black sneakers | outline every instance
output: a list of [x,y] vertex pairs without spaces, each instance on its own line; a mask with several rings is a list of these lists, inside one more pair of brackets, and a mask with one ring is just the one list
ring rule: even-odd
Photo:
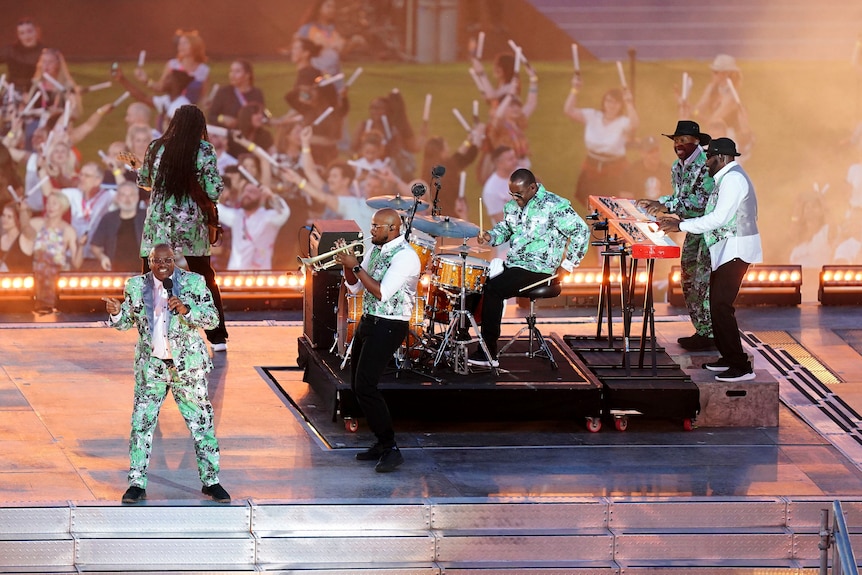
[[730,367],[729,363],[723,358],[719,358],[717,361],[713,362],[704,363],[702,367],[707,370],[715,372],[723,372],[729,369]]
[[404,459],[403,456],[397,446],[390,447],[384,451],[375,467],[375,471],[381,473],[386,473],[394,471],[399,466],[403,463]]
[[210,496],[214,501],[221,503],[230,503],[231,499],[227,491],[218,483],[208,486],[203,486],[201,492],[206,495]]
[[701,351],[714,349],[714,339],[706,336],[695,333],[694,335],[686,337],[682,337],[677,340],[679,345],[684,349],[688,351]]
[[493,358],[489,361],[483,350],[480,347],[468,357],[468,364],[472,365],[488,367],[499,367],[499,362],[492,352],[491,357]]
[[146,499],[146,490],[140,487],[136,486],[130,486],[122,496],[122,503],[130,504],[137,503],[142,500]]
[[379,442],[369,448],[363,451],[359,452],[355,455],[355,459],[361,461],[378,461],[386,450]]
[[746,368],[731,367],[722,373],[715,376],[716,381],[732,382],[736,382],[753,380],[756,376],[752,368],[750,366]]

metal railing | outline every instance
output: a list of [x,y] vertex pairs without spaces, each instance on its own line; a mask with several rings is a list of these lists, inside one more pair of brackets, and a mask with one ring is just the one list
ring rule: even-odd
[[833,517],[832,528],[829,530],[829,509],[821,509],[821,526],[820,531],[821,541],[819,545],[820,553],[820,575],[829,575],[829,550],[832,549],[832,575],[859,575],[855,555],[851,545],[845,519],[840,501],[835,500],[833,504]]

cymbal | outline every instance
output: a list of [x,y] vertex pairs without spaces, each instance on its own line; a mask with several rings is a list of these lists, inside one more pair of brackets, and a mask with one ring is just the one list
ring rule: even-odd
[[468,238],[477,236],[479,232],[479,227],[469,221],[447,216],[416,216],[413,220],[413,227],[414,227],[433,236]]
[[[414,201],[412,197],[406,197],[398,195],[385,195],[368,198],[365,203],[370,207],[377,209],[390,208],[401,211],[404,211],[412,209]],[[428,203],[420,201],[417,207],[417,212],[426,210],[429,207]]]
[[485,253],[490,252],[491,248],[487,246],[471,246],[464,243],[460,245],[441,245],[439,249],[441,254],[450,254],[457,255],[463,253]]

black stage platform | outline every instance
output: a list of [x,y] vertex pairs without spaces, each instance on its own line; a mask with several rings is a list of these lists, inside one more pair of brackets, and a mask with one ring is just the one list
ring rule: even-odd
[[[464,375],[453,372],[443,363],[434,370],[418,366],[413,369],[397,369],[394,363],[379,385],[396,420],[473,421],[576,421],[595,433],[602,428],[602,419],[625,431],[629,416],[674,420],[690,431],[700,409],[699,389],[663,348],[649,349],[642,363],[639,356],[640,339],[630,339],[628,358],[625,362],[620,339],[609,344],[607,339],[578,336],[559,336],[553,333],[546,339],[560,369],[554,371],[547,360],[526,358],[527,340],[519,340],[510,349],[515,355],[502,357],[498,375],[487,369]],[[321,402],[313,407],[324,411],[333,423],[342,418],[348,431],[356,431],[361,412],[354,399],[350,384],[349,367],[341,368],[342,358],[314,347],[306,337],[298,340],[298,364],[304,371],[303,380],[308,383]]]
[[[417,420],[503,421],[508,420],[571,420],[600,417],[601,413],[602,385],[557,334],[551,334],[547,340],[559,368],[553,371],[548,360],[512,356],[502,357],[498,376],[487,370],[461,375],[441,364],[432,374],[421,369],[397,371],[394,366],[385,374],[380,386],[393,417]],[[341,357],[313,348],[304,336],[298,339],[298,365],[305,370],[304,379],[329,409],[334,422],[340,415],[348,426],[354,425],[355,418],[361,415],[350,388],[349,367],[340,370]],[[518,340],[509,350],[515,353],[526,349],[527,342]]]
[[630,338],[628,352],[624,351],[622,339],[616,338],[609,343],[607,337],[565,336],[564,341],[603,384],[602,413],[613,417],[617,430],[625,430],[629,416],[640,416],[657,419],[670,419],[679,421],[686,430],[691,430],[700,408],[700,396],[698,387],[662,347],[650,345],[649,340],[641,353],[641,338]]

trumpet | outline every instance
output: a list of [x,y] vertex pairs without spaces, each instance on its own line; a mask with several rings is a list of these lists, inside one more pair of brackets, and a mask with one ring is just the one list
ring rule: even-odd
[[302,264],[303,272],[309,267],[315,272],[322,271],[338,265],[334,257],[337,253],[352,250],[355,257],[360,257],[364,255],[365,247],[363,242],[360,238],[344,246],[316,256],[307,258],[298,257],[297,259]]

